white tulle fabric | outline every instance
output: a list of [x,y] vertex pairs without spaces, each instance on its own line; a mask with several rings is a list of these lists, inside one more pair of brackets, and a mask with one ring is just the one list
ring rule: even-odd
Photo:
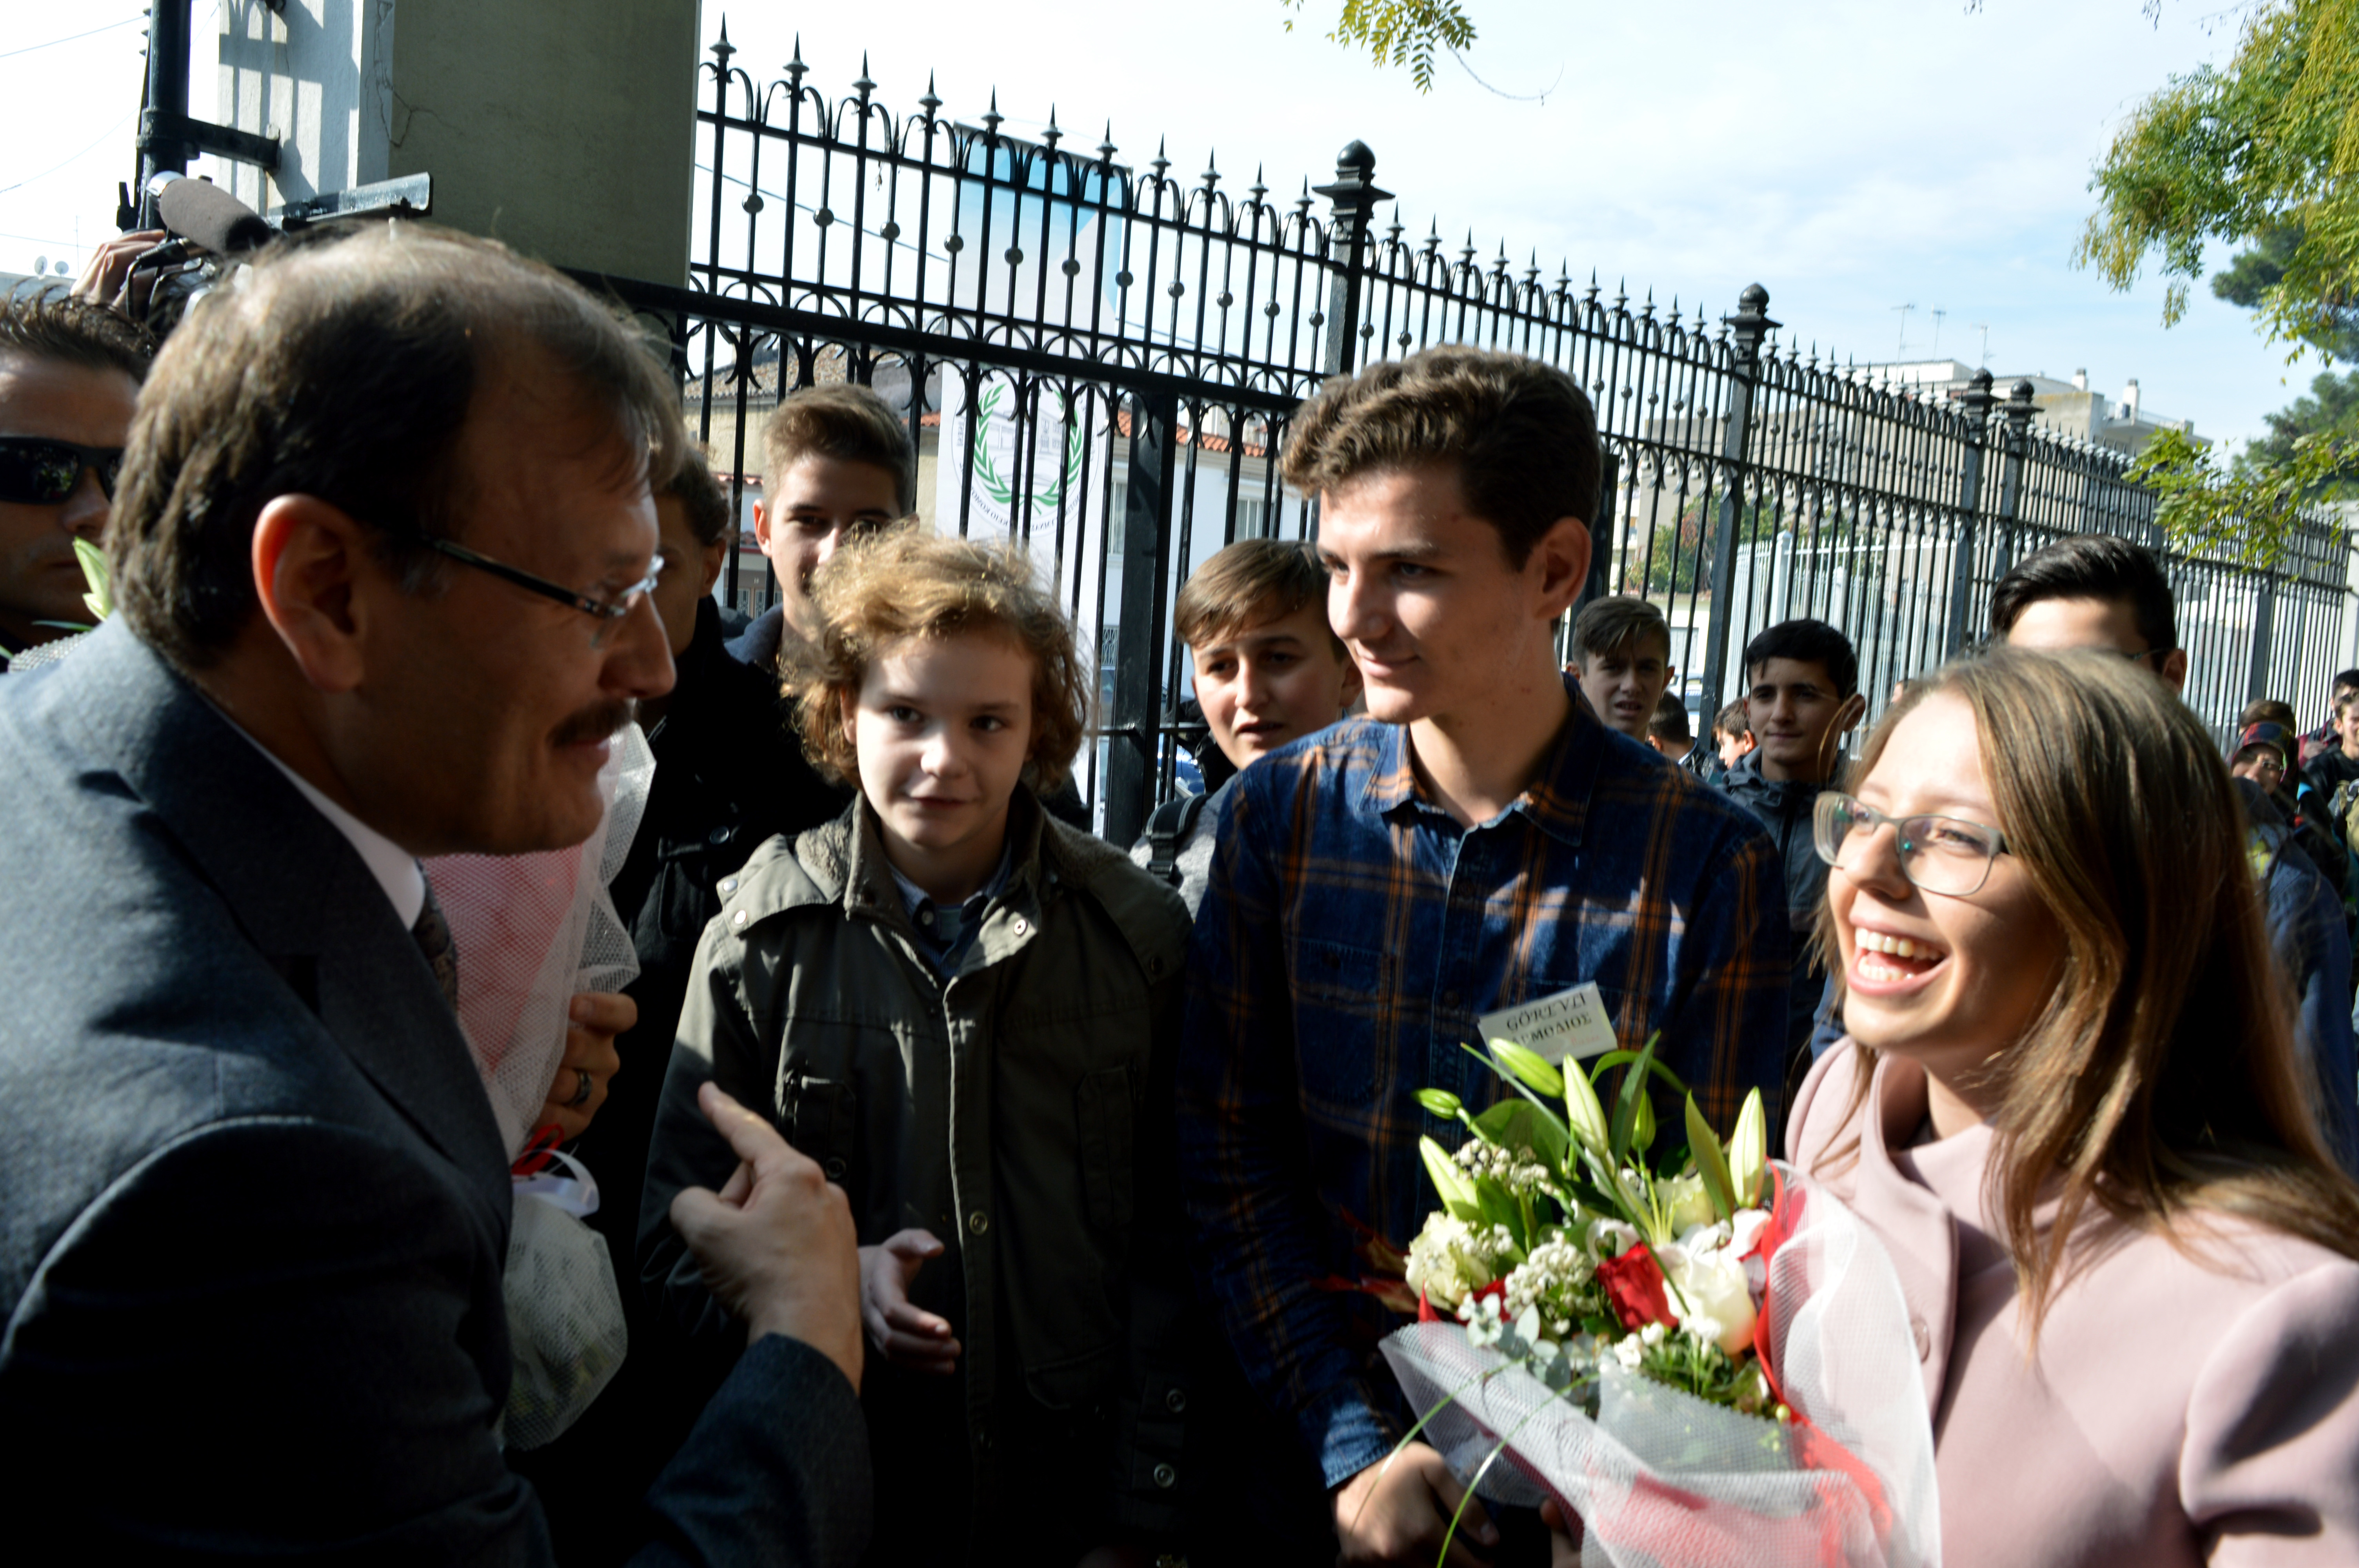
[[[424,865],[450,925],[458,962],[460,1015],[511,1160],[528,1143],[563,1055],[571,999],[584,990],[617,991],[639,972],[635,950],[606,889],[626,857],[645,808],[656,765],[642,731],[634,724],[619,732],[598,781],[607,805],[597,830],[574,849],[517,857],[451,856]],[[610,1381],[628,1353],[625,1319],[606,1243],[582,1221],[601,1201],[593,1175],[561,1153],[549,1171],[517,1179],[504,1285],[513,1359],[512,1383],[499,1429],[506,1447],[537,1448],[568,1430]]]
[[583,991],[617,991],[639,973],[636,952],[605,887],[625,859],[644,810],[656,763],[639,727],[631,724],[617,734],[598,781],[608,805],[598,828],[576,848],[513,857],[456,855],[427,860],[424,867],[451,928],[458,964],[460,1013],[511,1160],[521,1152],[538,1123],[564,1051],[571,999]]
[[1487,1498],[1530,1507],[1551,1497],[1584,1523],[1583,1568],[1939,1568],[1940,1519],[1930,1424],[1908,1313],[1888,1256],[1855,1216],[1825,1191],[1782,1164],[1793,1230],[1769,1260],[1767,1304],[1773,1358],[1788,1405],[1809,1423],[1784,1427],[1729,1411],[1626,1371],[1607,1357],[1594,1420],[1492,1350],[1477,1348],[1455,1323],[1423,1324],[1394,1333],[1382,1347],[1411,1402],[1421,1413],[1447,1401],[1421,1434]]

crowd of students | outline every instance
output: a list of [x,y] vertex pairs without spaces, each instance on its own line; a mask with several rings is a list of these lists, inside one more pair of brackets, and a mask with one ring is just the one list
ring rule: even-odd
[[[1589,400],[1561,371],[1511,354],[1443,347],[1331,381],[1292,421],[1284,477],[1320,503],[1316,543],[1239,541],[1189,578],[1175,611],[1207,737],[1205,795],[1161,806],[1136,846],[1093,838],[1071,783],[1094,687],[1070,623],[1021,553],[928,530],[904,422],[856,385],[791,395],[769,423],[756,530],[781,598],[748,626],[712,602],[731,523],[655,363],[574,285],[485,243],[400,224],[273,253],[190,315],[131,406],[40,395],[44,375],[126,393],[146,369],[100,312],[50,299],[0,313],[0,525],[94,537],[102,515],[120,614],[47,673],[0,679],[0,748],[22,761],[0,860],[16,915],[0,968],[21,1023],[0,1052],[6,1179],[0,1422],[43,1439],[9,1484],[145,1555],[851,1563],[1437,1562],[1463,1491],[1373,1353],[1395,1320],[1362,1283],[1432,1205],[1420,1089],[1483,1107],[1506,1091],[1461,1049],[1526,1002],[1593,994],[1621,1046],[1648,1042],[1719,1128],[1758,1088],[1790,1158],[1850,1200],[1896,1257],[1924,1366],[1951,1563],[2341,1563],[2359,1552],[2359,1065],[2353,1059],[2347,829],[2359,761],[2359,671],[2339,682],[2329,727],[2298,741],[2290,713],[2247,713],[2224,760],[2176,696],[2187,672],[2159,564],[2126,540],[2072,537],[2017,564],[1994,595],[1990,651],[1910,682],[1850,758],[1868,705],[1841,629],[1790,620],[1745,644],[1743,695],[1691,737],[1661,612],[1631,596],[1585,603],[1600,451]],[[592,1013],[549,1097],[579,1124],[631,1328],[625,1371],[555,1444],[503,1454],[505,1170],[488,1157],[413,858],[578,842],[607,736],[636,715],[658,761],[646,817],[613,892],[641,958],[626,1003]],[[1449,1563],[1572,1561],[1579,1522],[1472,1503]],[[20,648],[73,613],[50,567],[0,618]]]

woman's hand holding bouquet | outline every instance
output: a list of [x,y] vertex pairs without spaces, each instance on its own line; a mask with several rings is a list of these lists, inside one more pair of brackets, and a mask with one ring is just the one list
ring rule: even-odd
[[[1485,1060],[1516,1093],[1476,1116],[1447,1091],[1424,1090],[1419,1102],[1471,1135],[1454,1153],[1430,1137],[1420,1146],[1440,1203],[1408,1251],[1407,1281],[1419,1298],[1419,1325],[1391,1336],[1383,1348],[1413,1400],[1430,1408],[1407,1439],[1431,1442],[1485,1495],[1511,1503],[1551,1500],[1587,1525],[1587,1562],[1919,1564],[1939,1560],[1930,1424],[1912,1352],[1910,1330],[1891,1267],[1847,1210],[1767,1162],[1762,1099],[1752,1094],[1724,1144],[1649,1046],[1560,1066],[1512,1042],[1492,1041]],[[1657,1168],[1650,1077],[1685,1096],[1686,1146]],[[1830,1335],[1860,1346],[1866,1381],[1829,1364]],[[1609,1112],[1592,1079],[1625,1068]]]

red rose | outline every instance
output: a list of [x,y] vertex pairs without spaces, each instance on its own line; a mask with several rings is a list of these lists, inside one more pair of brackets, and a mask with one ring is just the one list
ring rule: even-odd
[[1635,1243],[1620,1256],[1600,1262],[1596,1276],[1625,1330],[1635,1332],[1649,1323],[1659,1323],[1669,1327],[1677,1325],[1667,1298],[1665,1281],[1656,1259],[1642,1244]]

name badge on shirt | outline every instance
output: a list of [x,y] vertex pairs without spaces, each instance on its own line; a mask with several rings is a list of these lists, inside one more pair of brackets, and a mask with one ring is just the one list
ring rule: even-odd
[[1615,1047],[1617,1041],[1597,984],[1592,981],[1513,1007],[1478,1016],[1477,1022],[1482,1040],[1504,1039],[1522,1045],[1552,1063],[1593,1057]]

